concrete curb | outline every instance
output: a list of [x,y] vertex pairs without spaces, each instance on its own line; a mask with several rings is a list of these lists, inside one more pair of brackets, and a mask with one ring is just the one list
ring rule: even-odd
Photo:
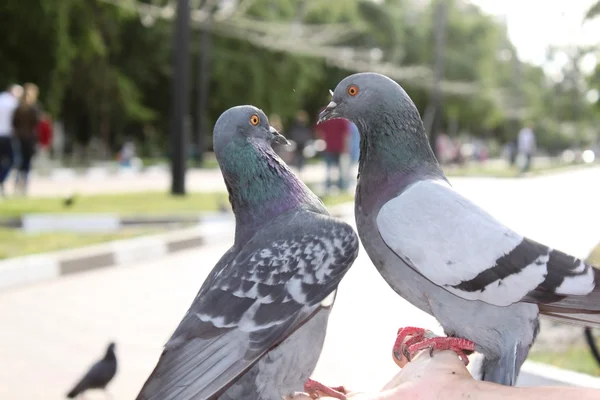
[[[2,260],[0,260],[0,292],[9,289],[20,286],[63,277],[82,272],[111,267],[122,266],[146,260],[156,259],[169,254],[192,249],[208,244],[230,239],[233,235],[235,225],[233,214],[205,216],[198,220],[199,224],[194,227],[161,234],[144,236],[125,240],[113,241],[91,246]],[[338,217],[349,216],[353,211],[353,203],[337,205],[330,208],[331,214]]]
[[74,214],[66,213],[31,213],[22,215],[21,217],[7,218],[0,219],[0,226],[16,229],[21,229],[27,233],[56,232],[54,231],[70,232],[93,233],[116,232],[125,227],[137,226],[160,225],[187,224],[194,224],[201,223],[205,219],[224,215],[213,214],[183,215],[145,216],[136,216],[122,217],[117,214],[107,213],[78,213]]
[[169,254],[200,247],[205,244],[224,239],[232,234],[234,225],[232,215],[228,217],[209,219],[194,227],[167,233],[109,242],[91,246],[15,258],[0,261],[0,291],[5,290],[19,286],[103,268],[122,266],[146,260],[156,259]]

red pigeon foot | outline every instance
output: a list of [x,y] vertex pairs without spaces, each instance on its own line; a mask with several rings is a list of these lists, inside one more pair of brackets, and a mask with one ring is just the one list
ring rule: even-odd
[[347,393],[346,389],[342,386],[336,387],[329,387],[320,383],[309,378],[304,385],[304,390],[311,398],[316,399],[325,396],[342,400],[347,400]]
[[[410,362],[411,358],[408,349],[410,346],[423,340],[438,337],[432,331],[416,327],[406,327],[398,329],[397,336],[393,349],[393,356],[396,363],[400,366],[399,361],[401,364],[403,356]],[[407,341],[406,338],[410,338]]]
[[[401,360],[403,354],[408,360],[409,355],[407,351],[408,347],[413,344],[420,341],[424,338],[426,331],[425,329],[416,327],[404,327],[399,329],[397,333],[397,337],[393,347],[393,355],[397,360]],[[412,337],[405,343],[403,341],[408,337]]]
[[467,366],[470,363],[464,351],[474,351],[475,344],[467,339],[451,337],[434,337],[417,342],[410,345],[407,350],[409,357],[407,357],[409,360],[420,351],[426,349],[430,348],[430,354],[432,354],[434,350],[449,350],[454,351]]

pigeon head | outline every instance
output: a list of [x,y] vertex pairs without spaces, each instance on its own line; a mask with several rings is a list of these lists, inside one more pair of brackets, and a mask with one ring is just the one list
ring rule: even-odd
[[115,343],[111,341],[107,347],[106,352],[104,358],[105,360],[112,359],[116,359],[115,350]]
[[228,109],[220,116],[215,125],[213,133],[214,149],[225,183],[236,222],[236,243],[245,240],[256,232],[256,229],[282,213],[296,208],[305,207],[322,210],[322,203],[290,169],[281,159],[272,148],[273,143],[288,144],[287,140],[271,126],[265,114],[255,106],[239,106]]
[[398,171],[402,174],[424,165],[430,165],[436,169],[437,162],[429,144],[420,115],[414,103],[401,86],[392,79],[377,73],[357,73],[347,77],[340,82],[332,93],[332,99],[319,116],[319,123],[336,118],[344,118],[356,124],[361,135],[359,173],[368,165],[383,173]]
[[262,110],[250,105],[244,105],[231,108],[226,111],[220,116],[215,125],[213,139],[215,152],[219,153],[223,149],[231,143],[237,143],[242,144],[249,141],[263,142],[270,145],[274,143],[286,145],[289,144],[286,138],[270,125],[267,117]]
[[368,126],[383,115],[389,113],[401,115],[407,118],[421,120],[418,111],[410,98],[400,85],[386,76],[376,73],[357,73],[347,77],[340,82],[332,93],[332,99],[319,116],[319,123],[336,118],[343,118],[355,122],[362,134],[366,133]]

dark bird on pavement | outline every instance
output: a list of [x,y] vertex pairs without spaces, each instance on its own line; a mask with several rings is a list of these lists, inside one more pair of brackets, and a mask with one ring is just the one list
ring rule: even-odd
[[74,205],[76,198],[76,196],[74,195],[70,195],[63,200],[63,206],[68,208]]
[[115,343],[111,342],[109,345],[103,358],[92,366],[84,376],[73,388],[67,395],[68,398],[74,398],[90,389],[100,389],[105,390],[107,385],[115,376],[117,369],[117,361],[115,353]]

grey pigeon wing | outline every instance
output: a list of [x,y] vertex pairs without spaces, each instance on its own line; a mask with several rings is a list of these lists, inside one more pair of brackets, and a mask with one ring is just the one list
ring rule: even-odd
[[470,300],[481,300],[497,306],[506,306],[522,300],[532,301],[536,296],[541,301],[543,296],[556,295],[586,295],[594,289],[595,285],[593,268],[578,260],[519,235],[502,224],[482,209],[455,191],[445,180],[424,180],[409,186],[403,193],[384,204],[377,216],[377,227],[386,245],[409,265],[432,282],[461,297]]
[[270,227],[256,235],[238,254],[215,268],[163,352],[157,366],[137,399],[206,399],[219,395],[268,351],[277,345],[306,321],[335,288],[356,257],[358,249],[358,239],[351,227],[327,217],[306,213],[304,217],[298,218],[283,233],[280,226]]

